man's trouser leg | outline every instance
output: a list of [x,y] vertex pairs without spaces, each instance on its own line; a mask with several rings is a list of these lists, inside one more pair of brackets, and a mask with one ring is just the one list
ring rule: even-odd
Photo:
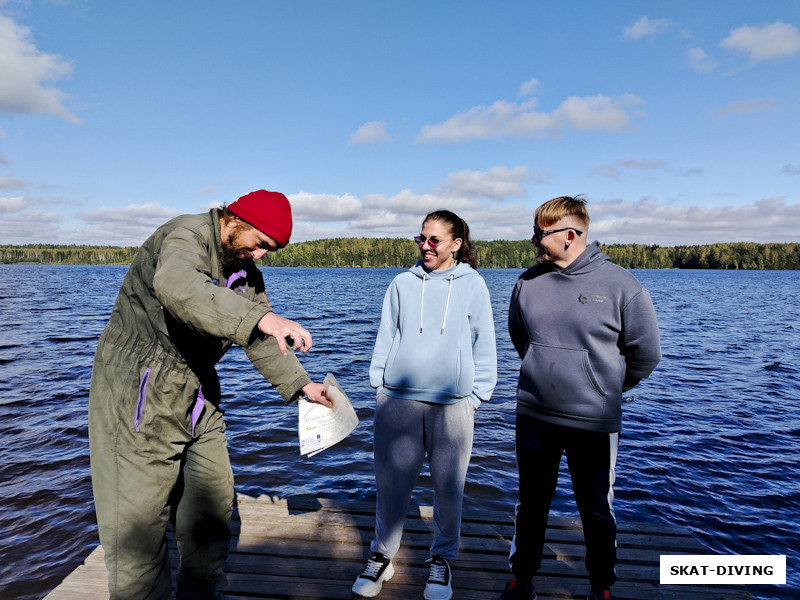
[[223,578],[222,566],[227,557],[230,540],[230,523],[233,501],[233,476],[228,452],[222,413],[206,402],[206,413],[197,425],[198,437],[189,444],[186,450],[182,476],[176,493],[175,528],[180,557],[177,599],[182,600],[203,600],[217,597],[217,589]]
[[586,566],[592,587],[606,589],[611,587],[616,580],[616,523],[613,508],[613,487],[619,439],[619,433],[601,433],[578,430],[573,430],[566,452],[574,492],[584,531],[586,547]]
[[179,466],[178,461],[149,465],[144,469],[137,463],[108,454],[104,465],[99,465],[100,459],[92,458],[93,481],[105,481],[103,486],[94,485],[94,495],[100,541],[104,551],[108,577],[110,600],[131,600],[135,599],[164,600],[171,598],[172,590],[166,535],[170,509],[168,504],[169,488],[176,478]]
[[516,454],[519,477],[519,498],[516,506],[515,529],[509,560],[512,572],[518,579],[527,579],[533,576],[541,567],[543,548],[550,506],[556,488],[563,445],[558,432],[559,428],[533,418],[518,414],[516,420]]
[[[107,343],[99,347],[94,369],[90,394],[89,427],[91,468],[98,529],[108,572],[109,596],[111,600],[123,599],[167,600],[172,594],[170,571],[167,556],[166,530],[170,513],[169,498],[180,471],[181,445],[166,443],[173,420],[151,396],[142,411],[143,418],[137,423],[137,388],[141,397],[147,395],[140,387],[140,382],[146,379],[141,362]],[[161,369],[157,366],[147,372],[151,385],[160,378]]]

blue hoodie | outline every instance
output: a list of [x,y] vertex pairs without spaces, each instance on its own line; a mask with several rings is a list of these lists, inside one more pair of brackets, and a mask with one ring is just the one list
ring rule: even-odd
[[380,324],[370,367],[370,385],[391,397],[443,404],[453,404],[468,396],[476,409],[482,401],[489,400],[497,381],[496,339],[489,292],[482,277],[467,264],[459,263],[450,268],[432,271],[425,269],[420,260],[414,267],[395,277],[385,293]]

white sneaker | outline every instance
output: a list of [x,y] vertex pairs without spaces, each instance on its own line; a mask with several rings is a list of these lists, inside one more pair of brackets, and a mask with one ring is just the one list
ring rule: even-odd
[[449,600],[453,595],[451,583],[451,571],[447,560],[439,556],[434,556],[429,560],[430,568],[429,577],[422,597],[426,600]]
[[352,588],[352,592],[357,595],[370,598],[379,594],[382,588],[383,582],[391,579],[395,571],[390,559],[379,553],[373,553],[369,558],[364,569],[355,582]]

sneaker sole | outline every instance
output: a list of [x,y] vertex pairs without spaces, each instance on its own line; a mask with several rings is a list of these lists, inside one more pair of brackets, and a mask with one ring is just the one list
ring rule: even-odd
[[427,591],[425,592],[424,592],[423,596],[424,600],[450,600],[453,596],[453,592],[451,588],[449,595],[440,597],[438,596],[434,596],[428,595]]
[[376,596],[381,592],[383,583],[390,580],[396,572],[391,562],[381,577],[373,584],[376,588],[359,591],[357,591],[357,582],[353,585],[352,592],[357,595],[362,597],[371,598]]

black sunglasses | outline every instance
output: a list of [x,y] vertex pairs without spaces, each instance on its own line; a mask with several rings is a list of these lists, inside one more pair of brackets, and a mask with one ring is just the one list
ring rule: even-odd
[[568,230],[572,230],[576,232],[579,237],[584,232],[573,227],[567,227],[558,229],[550,230],[544,230],[535,225],[533,228],[534,232],[533,239],[540,241],[545,237],[552,234]]

